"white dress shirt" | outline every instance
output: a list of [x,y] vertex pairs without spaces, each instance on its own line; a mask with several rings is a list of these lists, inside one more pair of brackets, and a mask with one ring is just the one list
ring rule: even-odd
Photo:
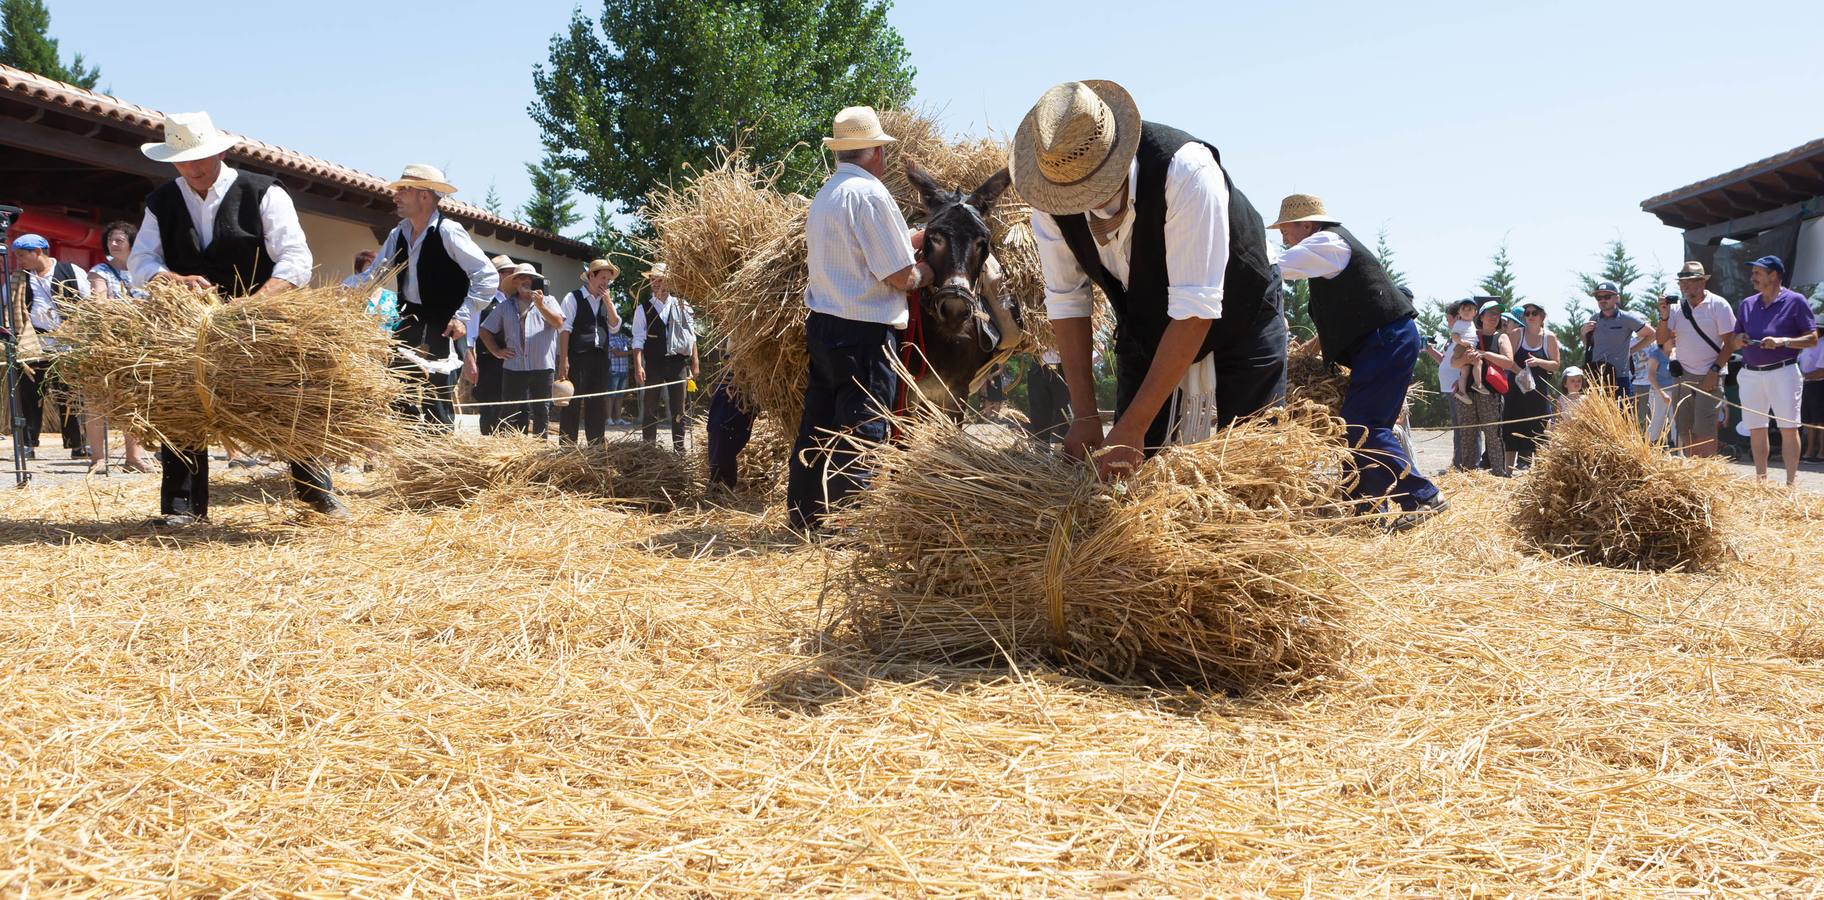
[[497,290],[493,294],[486,298],[466,297],[454,317],[462,322],[465,328],[465,335],[461,343],[465,351],[472,350],[478,354],[485,353],[485,349],[479,342],[482,313],[489,303],[494,301],[505,302],[506,297]]
[[812,201],[806,223],[808,277],[804,301],[810,310],[855,321],[885,324],[904,329],[910,315],[905,295],[882,280],[915,264],[907,223],[888,189],[868,171],[851,163],[840,163]]
[[1674,304],[1670,316],[1674,337],[1672,359],[1678,362],[1688,376],[1703,376],[1714,370],[1719,352],[1695,332],[1699,328],[1720,348],[1725,346],[1724,339],[1736,331],[1737,322],[1734,307],[1718,294],[1706,291],[1702,301],[1691,308],[1693,321],[1684,314],[1680,304]]
[[[259,205],[266,252],[274,264],[272,277],[300,287],[309,284],[314,262],[293,201],[281,185],[275,183],[264,194]],[[224,164],[217,178],[206,194],[199,197],[180,177],[178,188],[197,233],[199,246],[205,249],[212,244],[216,219],[227,190],[239,176],[236,169]],[[147,209],[129,255],[129,267],[133,282],[144,285],[161,272],[167,272],[158,222],[152,211]]]
[[1289,280],[1334,277],[1346,268],[1352,257],[1352,251],[1348,243],[1338,234],[1328,231],[1319,231],[1292,247],[1285,249],[1278,259],[1282,279]]
[[[618,311],[612,304],[604,304],[603,299],[588,292],[586,288],[579,291],[574,291],[566,295],[561,306],[565,320],[561,332],[568,333],[573,331],[578,308],[575,299],[579,292],[588,298],[590,308],[599,319],[603,321],[607,332],[611,333],[620,329],[622,324]],[[604,305],[607,311],[604,315]]]
[[[646,305],[642,303],[636,306],[632,323],[633,337],[633,349],[642,350],[649,335],[650,324],[645,314]],[[662,323],[669,322],[677,304],[684,301],[674,295],[668,295],[665,299],[651,298],[651,302],[656,308]],[[695,343],[695,336],[693,333],[690,338],[693,348]]]
[[[1205,145],[1191,141],[1176,151],[1165,176],[1166,219],[1164,224],[1167,269],[1171,279],[1167,295],[1167,314],[1171,319],[1220,318],[1225,274],[1229,258],[1228,210],[1230,191],[1221,169]],[[1054,217],[1034,210],[1031,224],[1044,272],[1046,309],[1049,319],[1082,318],[1091,315],[1091,282],[1064,240]],[[1128,286],[1138,161],[1129,165],[1127,215],[1108,243],[1096,245],[1100,262],[1121,285]]]
[[[29,320],[34,329],[42,331],[54,331],[62,325],[60,308],[67,298],[55,296],[56,286],[50,277],[27,271],[30,296],[29,309]],[[74,291],[75,299],[87,299],[89,295],[89,276],[82,267],[70,264],[76,286]],[[55,266],[51,271],[55,275]]]
[[[469,287],[463,303],[455,314],[468,328],[470,321],[463,316],[470,300],[479,300],[479,306],[485,306],[499,288],[499,275],[484,253],[460,224],[444,216],[441,211],[434,211],[426,230],[409,238],[406,264],[415,274],[425,236],[432,231],[438,232],[447,255],[469,276]],[[388,236],[378,251],[375,263],[366,270],[345,280],[345,286],[358,287],[377,280],[382,272],[391,271],[401,236],[411,233],[410,220],[403,220]],[[400,299],[402,305],[422,305],[419,289],[419,278],[406,278]]]

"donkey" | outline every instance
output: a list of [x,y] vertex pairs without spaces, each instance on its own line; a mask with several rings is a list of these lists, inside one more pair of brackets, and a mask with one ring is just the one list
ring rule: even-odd
[[921,253],[935,276],[932,285],[922,291],[918,324],[922,333],[922,350],[929,367],[915,381],[920,394],[944,409],[956,414],[989,368],[1022,342],[1019,314],[1000,290],[1000,270],[990,253],[990,232],[985,216],[1010,183],[1009,171],[1002,168],[965,197],[960,190],[945,190],[916,162],[908,158],[904,163],[908,181],[918,192],[927,215]]

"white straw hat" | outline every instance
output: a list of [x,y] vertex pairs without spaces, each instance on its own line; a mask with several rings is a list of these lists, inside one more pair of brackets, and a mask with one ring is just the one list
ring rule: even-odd
[[1328,213],[1320,197],[1307,194],[1294,194],[1283,198],[1277,220],[1266,227],[1270,229],[1275,229],[1287,224],[1302,222],[1315,222],[1329,224],[1340,224],[1340,220]]
[[1010,168],[1016,190],[1033,207],[1056,216],[1083,213],[1107,201],[1122,184],[1137,153],[1142,122],[1137,106],[1124,88],[1112,81],[1092,80],[1058,84],[1047,90],[1019,125],[1014,138]]
[[837,151],[869,148],[895,142],[896,138],[885,133],[881,125],[877,112],[870,106],[854,106],[845,108],[837,113],[833,120],[832,136],[823,139],[823,144],[828,150]]
[[443,194],[452,194],[457,192],[457,188],[449,184],[440,170],[427,164],[411,164],[406,166],[401,177],[387,185],[387,190],[391,191],[407,188],[425,189]]
[[648,280],[663,278],[669,278],[669,270],[666,263],[660,262],[655,264],[645,273]]
[[141,144],[142,154],[155,161],[171,163],[201,160],[227,151],[238,143],[237,139],[215,128],[207,112],[166,114],[164,125],[165,141]]

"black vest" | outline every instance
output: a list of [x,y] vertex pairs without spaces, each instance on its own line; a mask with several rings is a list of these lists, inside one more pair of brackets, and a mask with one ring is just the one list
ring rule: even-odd
[[[1125,288],[1101,263],[1086,214],[1056,217],[1062,236],[1081,267],[1108,297],[1117,319],[1115,351],[1124,366],[1148,367],[1170,318],[1167,312],[1168,276],[1164,230],[1166,216],[1165,183],[1171,159],[1186,143],[1197,142],[1208,148],[1220,167],[1220,153],[1214,146],[1173,128],[1149,122],[1143,124],[1137,156],[1128,282]],[[1262,218],[1230,178],[1228,217],[1229,258],[1224,274],[1223,315],[1214,321],[1198,357],[1240,338],[1252,336],[1267,316],[1278,316],[1283,302],[1279,272],[1267,256]]]
[[1308,307],[1326,361],[1346,365],[1351,364],[1354,349],[1371,333],[1389,323],[1417,316],[1414,308],[1383,268],[1374,253],[1341,225],[1332,225],[1321,229],[1340,236],[1352,250],[1349,263],[1334,277],[1309,279],[1310,301]]
[[181,192],[188,189],[180,179],[162,184],[147,197],[146,205],[158,224],[165,268],[178,275],[199,275],[209,280],[226,297],[249,295],[273,276],[274,261],[267,252],[260,207],[264,195],[276,183],[273,178],[240,171],[227,190],[217,213],[212,241],[206,249],[201,246],[200,237]]
[[[641,349],[645,364],[650,365],[655,361],[663,357],[684,358],[687,354],[674,356],[668,353],[668,323],[661,318],[653,298],[649,297],[642,302],[647,330],[647,338]],[[681,301],[673,296],[673,315],[682,314]]]
[[[572,357],[587,354],[606,354],[608,347],[608,332],[604,319],[591,308],[587,291],[579,289],[571,295],[575,304],[576,314],[568,343],[569,353]],[[605,305],[611,302],[605,297],[601,302]]]
[[[467,296],[470,286],[470,276],[448,253],[441,238],[442,213],[436,212],[430,221],[420,249],[417,267],[408,267],[410,242],[405,233],[405,223],[396,226],[390,238],[397,243],[391,264],[398,272],[398,285],[403,314],[420,320],[433,331],[441,332]],[[420,303],[415,306],[405,302],[405,290],[408,283],[416,283]]]

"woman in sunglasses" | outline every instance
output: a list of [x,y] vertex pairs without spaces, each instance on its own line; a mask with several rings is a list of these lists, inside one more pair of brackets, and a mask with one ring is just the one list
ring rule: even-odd
[[1511,467],[1528,468],[1536,449],[1537,440],[1544,430],[1553,407],[1545,386],[1561,367],[1560,349],[1556,337],[1545,329],[1546,315],[1544,308],[1531,302],[1522,304],[1520,311],[1524,327],[1515,338],[1514,357],[1518,372],[1529,373],[1531,377],[1516,377],[1506,395],[1503,410],[1504,442]]

